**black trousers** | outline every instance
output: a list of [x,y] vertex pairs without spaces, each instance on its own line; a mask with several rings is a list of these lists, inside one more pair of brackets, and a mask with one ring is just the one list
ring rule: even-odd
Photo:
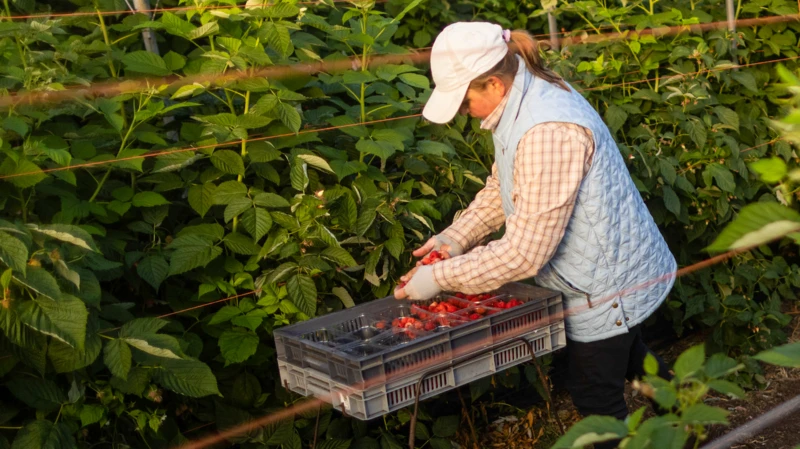
[[[644,377],[644,358],[651,352],[659,363],[659,376],[668,379],[672,377],[667,366],[660,357],[648,349],[642,338],[642,323],[630,329],[628,333],[599,341],[586,343],[569,340],[567,345],[568,371],[567,388],[577,409],[582,416],[597,415],[612,416],[624,420],[629,412],[624,396],[625,380]],[[595,449],[615,448],[619,441],[595,444]]]

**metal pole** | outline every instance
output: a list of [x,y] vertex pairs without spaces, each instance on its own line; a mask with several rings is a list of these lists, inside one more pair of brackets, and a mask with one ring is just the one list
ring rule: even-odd
[[[555,17],[552,12],[548,12],[548,20],[550,39],[551,46],[555,51],[559,51],[560,47],[558,35],[558,31],[557,22]],[[733,1],[729,0],[727,1]]]
[[[800,408],[800,394],[792,399],[781,404],[764,414],[731,431],[731,432],[717,439],[702,447],[701,449],[726,449],[731,447],[735,444],[759,434],[763,431],[772,426],[787,419]],[[797,441],[800,441],[799,435]]]
[[732,36],[731,45],[731,54],[734,59],[734,63],[738,65],[738,57],[736,54],[737,47],[736,34],[736,20],[735,11],[734,0],[726,0],[727,19],[728,23],[728,29]]
[[[147,28],[142,31],[142,34],[146,50],[159,55],[159,51],[155,35],[151,29]],[[149,0],[133,0],[134,7],[138,11],[148,11],[152,8],[150,8]]]

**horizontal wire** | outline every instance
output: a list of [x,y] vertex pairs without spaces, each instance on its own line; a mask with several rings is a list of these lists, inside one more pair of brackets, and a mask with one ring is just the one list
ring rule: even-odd
[[[148,77],[125,80],[111,80],[95,83],[88,87],[82,86],[74,86],[58,91],[33,91],[0,97],[0,109],[23,103],[27,104],[59,102],[89,95],[93,97],[118,95],[122,93],[149,89],[156,85],[160,86],[177,87],[192,84],[215,83],[223,83],[259,77],[270,78],[282,78],[295,75],[302,75],[345,70],[361,65],[360,58],[352,57],[341,60],[310,63],[299,63],[287,66],[273,66],[221,74],[201,74],[182,77],[175,75],[157,78]],[[581,38],[575,38],[570,42],[576,44],[598,43],[603,41],[629,39],[633,36],[652,35],[658,37],[690,31],[706,31],[711,29],[728,27],[727,22],[712,22],[707,24],[666,27],[644,30],[634,33],[629,32],[600,34]],[[426,50],[400,55],[383,55],[370,58],[369,66],[373,67],[388,64],[410,62],[417,64],[428,63],[430,59],[430,51]],[[762,24],[779,23],[798,20],[800,15],[785,15],[760,18],[738,20],[744,26]],[[567,45],[566,40],[562,40],[562,45]]]
[[182,148],[171,150],[158,151],[146,154],[99,161],[90,162],[66,166],[43,169],[39,171],[32,172],[15,173],[0,176],[0,180],[29,176],[82,168],[88,168],[101,166],[128,161],[143,159],[206,149],[237,145],[241,143],[263,141],[306,134],[323,132],[352,127],[368,125],[399,120],[413,118],[421,117],[421,113],[408,115],[342,125],[327,127],[303,130],[296,133],[288,133],[276,135],[251,138],[233,141]]
[[[247,6],[246,4],[234,5],[183,6],[163,8],[105,11],[82,11],[66,13],[43,13],[27,15],[22,15],[0,16],[0,18],[13,20],[36,19],[65,18],[75,17],[119,15],[123,14],[152,13],[154,14],[166,12],[184,12],[202,10],[237,9],[259,9],[277,5],[274,3],[262,5],[253,5]],[[297,5],[325,5],[320,1],[300,1],[292,4]],[[353,3],[349,0],[328,0],[334,3]],[[375,0],[375,3],[384,3],[389,0]]]
[[[219,147],[236,145],[245,142],[259,141],[294,136],[295,132],[273,136],[259,137],[208,145],[160,151],[142,155],[84,163],[73,165],[5,175],[0,176],[0,180],[36,175],[75,169],[95,167],[133,160],[155,157]],[[587,88],[575,89],[579,92],[586,92],[643,83],[653,81],[662,81],[666,82],[672,80],[700,74],[781,62],[798,59],[800,56],[795,56],[774,60],[720,67],[682,74],[669,75],[661,77],[636,80]],[[296,134],[316,133],[345,128],[411,118],[420,117],[421,113],[405,116],[376,120],[362,123],[358,123],[300,131]]]
[[729,66],[719,67],[692,72],[669,75],[653,78],[649,78],[599,86],[582,89],[582,92],[601,90],[616,87],[623,87],[628,85],[645,83],[652,81],[660,81],[667,82],[676,79],[684,78],[690,76],[702,74],[755,66],[777,63],[800,58],[800,55],[789,57],[766,61],[762,61],[753,63],[741,64],[733,64]]

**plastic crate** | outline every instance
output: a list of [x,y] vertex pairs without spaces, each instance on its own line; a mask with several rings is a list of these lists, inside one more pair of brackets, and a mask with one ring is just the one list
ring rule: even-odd
[[[385,382],[375,384],[362,389],[346,384],[334,381],[321,373],[279,360],[280,375],[283,383],[288,389],[304,396],[314,396],[331,404],[337,409],[349,415],[362,420],[372,419],[413,404],[415,399],[416,387],[421,378],[427,374],[421,385],[420,401],[531,360],[529,346],[524,342],[516,341],[497,344],[485,353],[474,357],[465,356],[443,364],[428,366],[424,371],[411,375],[405,373],[387,377]],[[531,343],[537,358],[566,346],[566,336],[563,321],[555,324],[536,329],[520,337]]]
[[[411,329],[399,332],[385,326],[395,318],[411,316],[421,306],[431,302],[398,301],[391,297],[380,299],[345,310],[279,329],[274,332],[278,359],[296,367],[314,371],[313,375],[360,390],[364,385],[382,381],[398,372],[410,374],[492,345],[516,338],[534,330],[563,320],[560,293],[526,284],[511,283],[493,293],[494,299],[473,303],[460,303],[465,308],[455,313],[439,314],[438,318],[446,319],[449,326],[437,326],[435,330]],[[503,299],[510,294],[524,303],[511,309],[495,309],[485,306],[488,301]],[[492,310],[478,320],[470,321],[468,316],[479,307]],[[454,297],[444,295],[440,299],[457,301]],[[384,329],[378,327],[382,321]]]

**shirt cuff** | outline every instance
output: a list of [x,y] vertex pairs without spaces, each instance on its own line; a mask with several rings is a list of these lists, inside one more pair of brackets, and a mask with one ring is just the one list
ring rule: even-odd
[[440,285],[436,281],[433,274],[433,265],[419,266],[416,272],[404,287],[405,292],[410,300],[425,300],[430,299],[441,293],[442,289]]
[[439,234],[435,236],[437,243],[434,249],[440,252],[440,247],[444,245],[449,245],[451,249],[447,253],[452,257],[462,255],[464,252],[464,248],[461,244],[451,237],[444,234]]

